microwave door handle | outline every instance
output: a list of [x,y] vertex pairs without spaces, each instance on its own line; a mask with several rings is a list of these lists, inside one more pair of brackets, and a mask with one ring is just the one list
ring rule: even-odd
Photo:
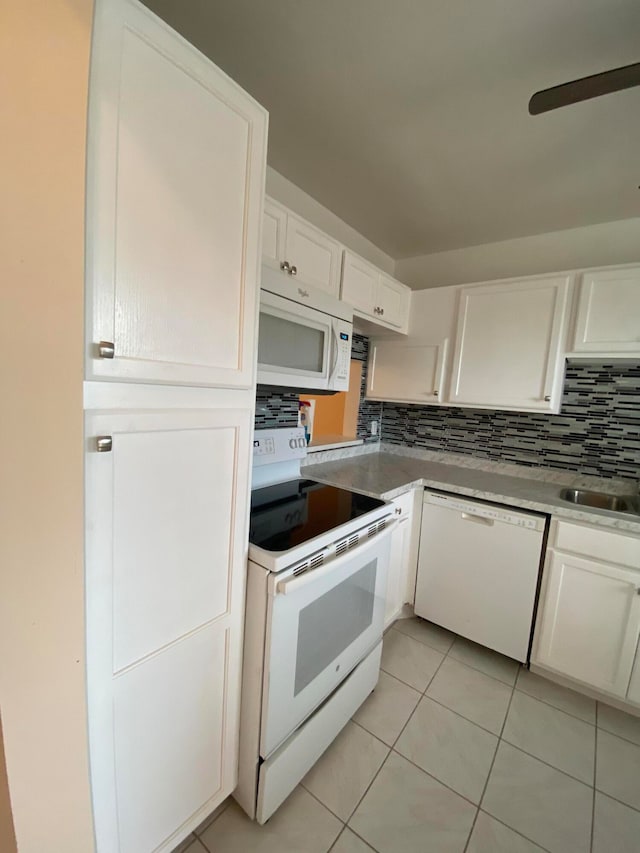
[[333,321],[331,325],[332,341],[332,352],[331,365],[329,374],[329,378],[333,379],[337,367],[339,346],[338,348],[338,338],[335,326]]

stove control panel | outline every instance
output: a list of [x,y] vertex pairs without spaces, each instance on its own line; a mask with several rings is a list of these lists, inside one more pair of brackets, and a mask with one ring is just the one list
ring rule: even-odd
[[258,430],[254,432],[253,443],[253,465],[256,466],[304,458],[307,454],[307,447],[303,428],[296,427],[266,430]]

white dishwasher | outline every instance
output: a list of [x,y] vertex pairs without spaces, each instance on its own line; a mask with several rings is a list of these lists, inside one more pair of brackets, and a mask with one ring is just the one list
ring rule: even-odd
[[415,603],[415,614],[482,645],[522,662],[528,661],[530,642],[547,520],[545,515],[425,490],[424,498]]

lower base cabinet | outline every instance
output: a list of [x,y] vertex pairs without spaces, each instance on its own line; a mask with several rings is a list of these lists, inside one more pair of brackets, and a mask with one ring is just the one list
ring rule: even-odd
[[86,412],[86,511],[87,669],[90,754],[97,850],[130,853],[170,851],[227,796],[236,786],[244,592],[248,525],[249,451],[253,412],[248,407],[224,409]]
[[532,657],[532,663],[584,684],[589,687],[630,702],[640,703],[640,661],[637,656],[640,633],[640,537],[627,536],[584,525],[577,525],[554,521],[546,561]]
[[398,521],[391,535],[391,547],[387,583],[387,593],[385,609],[385,629],[391,625],[399,615],[405,603],[413,603],[412,582],[414,588],[417,556],[413,533],[414,527],[414,506],[415,492],[411,491],[394,499],[394,514]]

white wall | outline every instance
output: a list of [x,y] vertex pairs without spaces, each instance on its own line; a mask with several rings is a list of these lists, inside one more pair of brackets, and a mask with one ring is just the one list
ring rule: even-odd
[[[85,673],[83,535],[83,410],[84,176],[88,77],[93,0],[23,0],[3,3],[0,31],[0,78],[4,80],[2,107],[2,227],[0,231],[0,279],[3,297],[0,312],[0,385],[2,389],[0,507],[0,689],[7,775],[19,853],[92,853],[94,845],[88,764]],[[1,840],[0,850],[9,852],[11,841]]]
[[267,167],[266,193],[310,222],[320,229],[384,271],[393,275],[395,260],[385,253],[349,225],[294,184],[272,168]]
[[415,289],[419,289],[581,268],[640,262],[640,217],[590,226],[548,233],[399,260],[395,267],[395,277]]

